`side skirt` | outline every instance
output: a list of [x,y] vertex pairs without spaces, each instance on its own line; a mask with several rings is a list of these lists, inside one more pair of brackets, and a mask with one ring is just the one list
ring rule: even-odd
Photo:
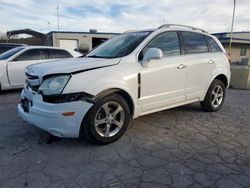
[[141,114],[136,117],[138,117],[148,114],[156,112],[161,111],[172,108],[185,105],[188,104],[196,102],[197,102],[201,101],[198,99],[195,99],[187,101],[181,103],[175,104],[160,108],[151,110],[144,112]]

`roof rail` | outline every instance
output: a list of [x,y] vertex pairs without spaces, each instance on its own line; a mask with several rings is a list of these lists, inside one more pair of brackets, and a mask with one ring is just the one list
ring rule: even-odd
[[175,27],[189,28],[189,29],[197,31],[200,31],[204,33],[209,33],[207,31],[202,29],[190,26],[178,24],[163,24],[165,25],[161,25],[158,29],[166,28]]

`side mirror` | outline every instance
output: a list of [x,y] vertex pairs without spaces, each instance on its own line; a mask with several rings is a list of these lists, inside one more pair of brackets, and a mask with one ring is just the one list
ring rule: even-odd
[[142,64],[145,68],[146,67],[149,65],[150,60],[157,59],[161,59],[163,58],[163,54],[161,49],[157,48],[149,48],[145,53],[143,56]]

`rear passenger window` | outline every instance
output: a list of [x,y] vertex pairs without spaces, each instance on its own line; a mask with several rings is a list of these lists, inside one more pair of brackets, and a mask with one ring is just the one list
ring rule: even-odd
[[160,34],[150,41],[147,45],[144,50],[144,52],[149,48],[158,48],[162,50],[163,54],[163,56],[167,56],[180,55],[180,50],[179,41],[178,37],[177,32],[166,32],[161,34]]
[[68,52],[64,50],[52,49],[48,49],[49,60],[50,59],[56,59],[65,58],[69,58],[73,56]]
[[46,50],[44,49],[30,49],[32,50],[28,50],[23,53],[14,59],[14,61],[24,61],[39,60],[43,60],[47,58]]
[[221,52],[221,49],[215,41],[215,40],[210,37],[206,36],[206,39],[209,46],[211,52]]
[[186,53],[186,54],[203,53],[208,52],[208,49],[204,36],[200,34],[191,32],[182,32]]

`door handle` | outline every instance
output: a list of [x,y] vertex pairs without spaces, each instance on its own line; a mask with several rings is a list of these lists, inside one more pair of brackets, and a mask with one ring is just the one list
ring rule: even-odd
[[186,66],[182,64],[178,66],[177,69],[182,69],[186,68]]
[[210,60],[209,59],[208,64],[214,64],[216,62],[214,60]]

